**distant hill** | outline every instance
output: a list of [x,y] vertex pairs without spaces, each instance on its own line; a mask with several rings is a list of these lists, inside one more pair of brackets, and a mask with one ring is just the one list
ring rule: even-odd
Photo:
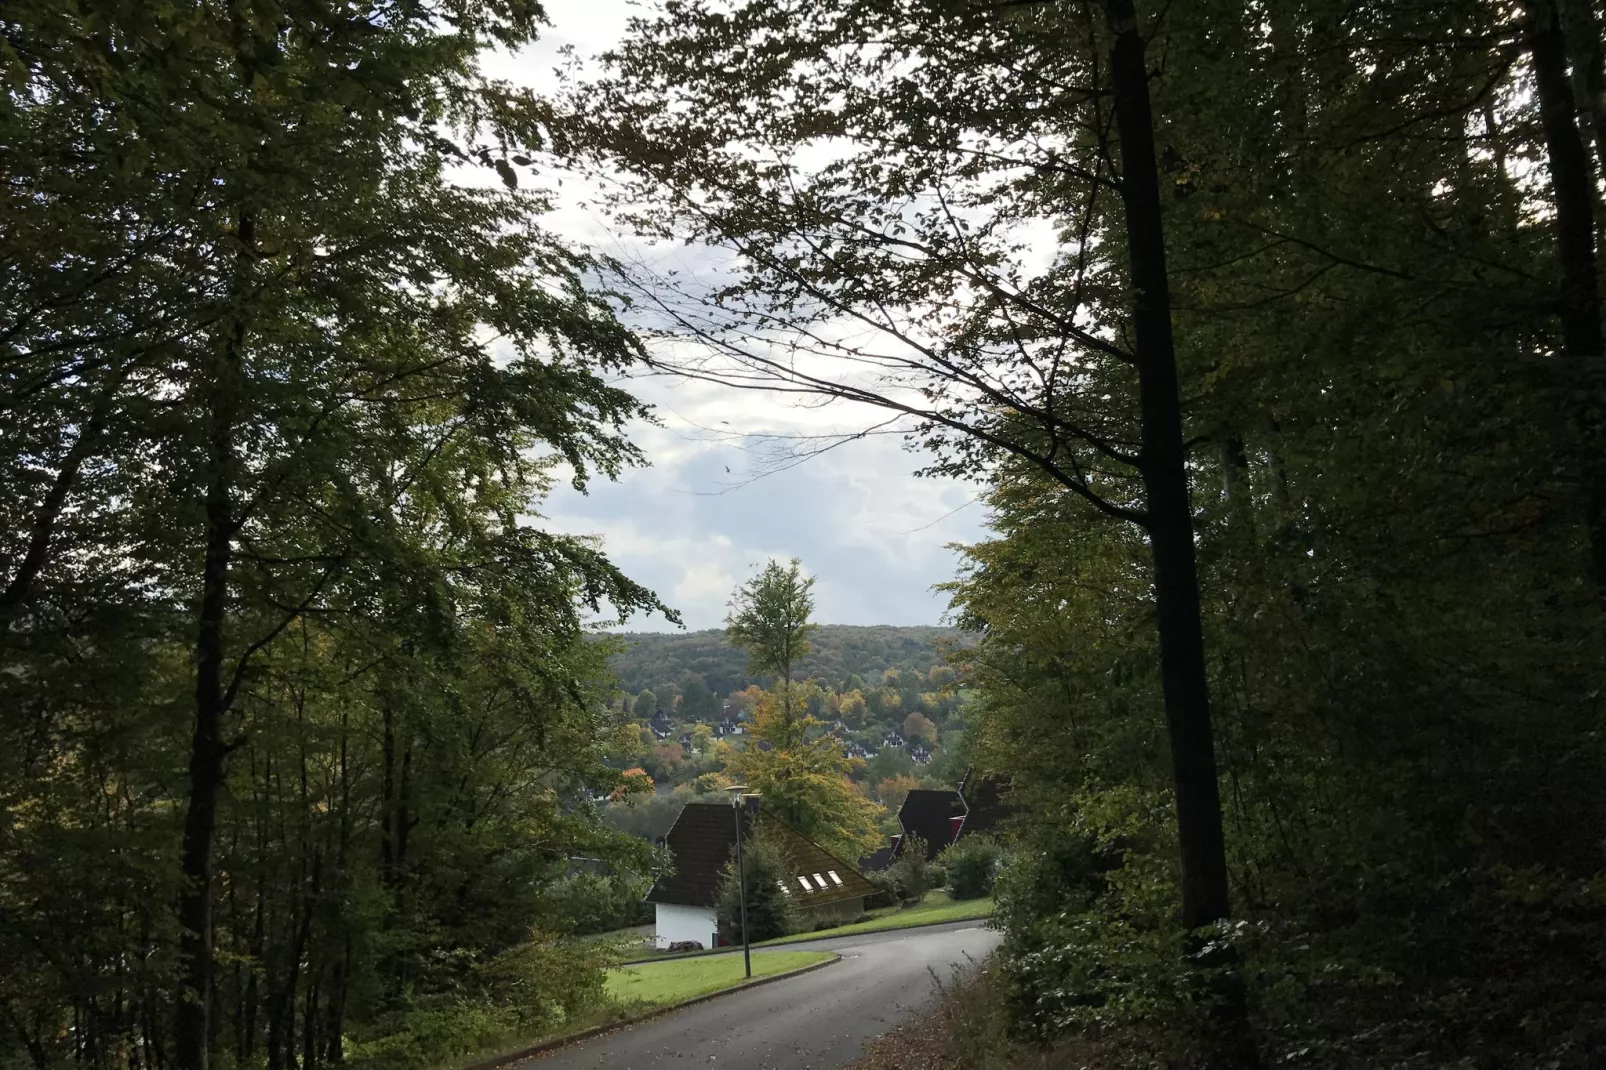
[[[928,626],[864,626],[824,625],[811,636],[812,650],[798,668],[797,679],[813,678],[833,689],[843,690],[854,675],[875,684],[888,668],[912,669],[923,675],[942,662],[941,645],[968,645],[974,637],[955,628]],[[748,674],[746,653],[729,645],[721,629],[684,633],[629,633],[621,636],[627,647],[609,660],[624,690],[634,694],[646,689],[659,694],[681,691],[689,677],[698,677],[714,695],[727,695],[751,685],[770,682]]]

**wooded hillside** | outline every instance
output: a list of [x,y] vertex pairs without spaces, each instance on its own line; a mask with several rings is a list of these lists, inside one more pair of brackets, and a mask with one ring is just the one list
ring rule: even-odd
[[[837,690],[851,690],[850,679],[857,674],[863,681],[878,681],[887,669],[914,669],[924,675],[943,660],[943,647],[970,645],[973,636],[956,628],[924,626],[866,626],[824,625],[810,635],[811,650],[801,663],[800,679],[813,678]],[[619,679],[620,688],[633,694],[647,688],[660,695],[679,693],[688,675],[698,675],[713,694],[723,695],[768,682],[748,672],[747,654],[729,644],[722,629],[682,633],[628,633],[618,636],[625,648],[608,660]]]

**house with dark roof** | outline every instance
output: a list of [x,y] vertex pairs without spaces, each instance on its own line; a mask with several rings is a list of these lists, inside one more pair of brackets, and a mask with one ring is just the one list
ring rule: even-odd
[[965,835],[995,834],[1016,809],[1009,799],[1010,785],[1008,778],[996,775],[979,775],[969,768],[959,786],[959,792],[966,806],[966,815],[963,831]]
[[932,859],[958,837],[965,820],[966,810],[964,799],[958,791],[950,789],[912,789],[906,796],[898,813],[898,821],[904,833],[898,845],[899,850],[913,836],[918,836],[925,842],[927,860]]
[[968,769],[957,791],[942,789],[915,789],[908,793],[897,815],[904,833],[891,837],[890,844],[859,860],[859,867],[864,873],[887,869],[897,858],[907,836],[918,836],[925,842],[928,861],[964,835],[996,834],[1005,820],[1017,811],[1009,800],[1010,784],[1007,777],[993,775],[981,776]]
[[[674,870],[658,879],[646,897],[656,910],[656,941],[659,947],[682,941],[694,941],[710,947],[717,943],[716,907],[720,882],[726,866],[733,859],[737,833],[735,816],[730,805],[692,803],[684,807],[664,842],[673,858]],[[778,817],[751,805],[742,818],[743,835],[749,838],[759,831],[776,844],[792,870],[780,885],[806,919],[811,915],[862,913],[864,897],[877,891],[859,872]]]
[[894,837],[892,842],[870,854],[862,857],[858,861],[858,868],[865,873],[882,871],[888,869],[894,860],[897,843],[902,837]]

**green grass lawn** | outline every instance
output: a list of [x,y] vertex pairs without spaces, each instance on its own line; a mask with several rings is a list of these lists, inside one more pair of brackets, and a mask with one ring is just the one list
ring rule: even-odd
[[955,901],[944,891],[928,892],[919,904],[901,908],[893,908],[872,912],[866,920],[831,929],[792,935],[764,942],[756,946],[769,946],[821,938],[844,936],[946,922],[989,917],[993,909],[993,900],[989,898]]
[[[734,986],[745,981],[742,955],[737,954],[693,958],[616,967],[608,971],[606,989],[610,998],[622,1004],[636,1004],[650,1006],[667,1006]],[[774,975],[825,961],[833,957],[829,952],[791,952],[756,953],[752,958],[754,978]]]

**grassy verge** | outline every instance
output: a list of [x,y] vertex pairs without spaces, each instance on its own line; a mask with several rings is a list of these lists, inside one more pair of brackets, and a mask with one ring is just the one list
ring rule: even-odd
[[[573,1017],[547,1032],[538,1035],[516,1034],[478,1044],[458,1058],[437,1065],[438,1070],[489,1070],[531,1055],[534,1048],[579,1037],[595,1030],[628,1025],[692,1000],[742,986],[747,981],[740,957],[654,963],[608,968],[603,1004]],[[766,952],[753,957],[753,980],[772,978],[837,958],[829,952]]]
[[[989,917],[994,909],[991,898],[954,901],[944,889],[927,892],[921,903],[909,906],[881,908],[866,913],[864,920],[833,928],[795,934],[753,944],[757,948],[805,941]],[[694,952],[671,953],[662,949],[647,947],[632,948],[621,952],[618,965],[664,961],[680,961],[696,957],[722,955],[741,950],[738,946]]]
[[764,947],[809,940],[845,936],[947,922],[990,917],[994,902],[989,898],[955,901],[944,892],[931,892],[917,905],[876,912],[862,921],[830,929],[795,934],[755,945]]
[[[723,955],[616,967],[609,970],[606,987],[609,997],[620,1004],[648,1008],[669,1006],[738,985],[745,981],[743,960],[740,955]],[[830,952],[769,952],[752,956],[754,979],[786,972],[829,960]]]

